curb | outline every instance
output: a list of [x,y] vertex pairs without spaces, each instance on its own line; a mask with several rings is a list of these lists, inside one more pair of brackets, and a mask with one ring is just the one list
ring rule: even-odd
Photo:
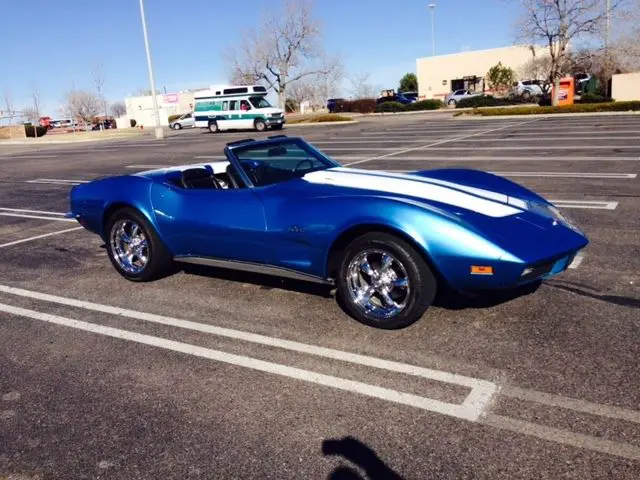
[[486,116],[478,115],[470,115],[464,114],[454,117],[454,119],[475,120],[487,120],[499,118],[501,119],[506,118],[551,118],[582,117],[605,116],[617,116],[640,115],[640,111],[623,111],[619,112],[587,112],[579,113],[575,112],[567,113],[552,113],[540,114],[498,115],[490,115]]
[[[5,145],[24,145],[33,146],[47,144],[65,144],[86,143],[103,141],[116,140],[131,139],[139,136],[130,135],[130,136],[115,137],[103,138],[87,139],[67,140],[69,141],[61,140],[40,140],[18,141],[4,141],[0,140],[0,146]],[[138,137],[143,137],[146,135],[142,134]]]

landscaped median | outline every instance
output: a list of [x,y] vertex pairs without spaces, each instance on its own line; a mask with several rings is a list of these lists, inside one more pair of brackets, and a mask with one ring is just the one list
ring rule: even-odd
[[288,125],[319,124],[326,123],[333,123],[354,122],[352,117],[336,114],[312,114],[310,115],[305,115],[295,116],[292,118],[287,118],[286,123]]
[[579,113],[594,113],[617,112],[640,111],[640,101],[628,101],[624,102],[615,102],[567,105],[561,106],[531,106],[513,107],[475,108],[471,110],[460,111],[455,113],[454,116],[468,115],[491,116],[533,115],[548,114]]

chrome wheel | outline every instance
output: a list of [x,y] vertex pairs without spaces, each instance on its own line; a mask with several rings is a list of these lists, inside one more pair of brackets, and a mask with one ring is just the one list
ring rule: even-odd
[[406,308],[410,294],[410,280],[404,265],[396,258],[386,251],[375,249],[367,249],[355,256],[348,265],[346,281],[351,298],[358,307],[367,315],[379,319],[386,319],[397,316]]
[[114,260],[121,269],[127,273],[137,275],[144,271],[149,260],[149,250],[148,241],[142,229],[137,223],[130,219],[120,219],[113,224],[110,234],[110,243],[112,255]]

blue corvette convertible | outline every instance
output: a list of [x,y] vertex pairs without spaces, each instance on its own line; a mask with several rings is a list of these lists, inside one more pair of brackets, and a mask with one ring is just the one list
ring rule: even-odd
[[337,291],[350,315],[363,323],[380,328],[400,328],[417,321],[431,304],[438,289],[447,286],[459,291],[511,288],[553,276],[566,269],[578,251],[588,244],[587,237],[547,200],[511,181],[482,171],[462,169],[436,169],[405,174],[345,168],[301,138],[280,135],[261,140],[248,139],[227,144],[224,150],[227,161],[167,168],[100,179],[75,187],[70,194],[70,216],[105,241],[111,263],[122,276],[133,281],[148,281],[168,274],[176,261],[276,275],[336,285]]

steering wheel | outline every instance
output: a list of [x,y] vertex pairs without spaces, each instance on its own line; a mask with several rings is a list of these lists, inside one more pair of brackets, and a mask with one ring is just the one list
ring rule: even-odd
[[312,169],[314,165],[311,159],[304,159],[297,163],[297,164],[292,171],[292,173],[296,173],[301,165],[308,163],[309,165],[309,169]]

